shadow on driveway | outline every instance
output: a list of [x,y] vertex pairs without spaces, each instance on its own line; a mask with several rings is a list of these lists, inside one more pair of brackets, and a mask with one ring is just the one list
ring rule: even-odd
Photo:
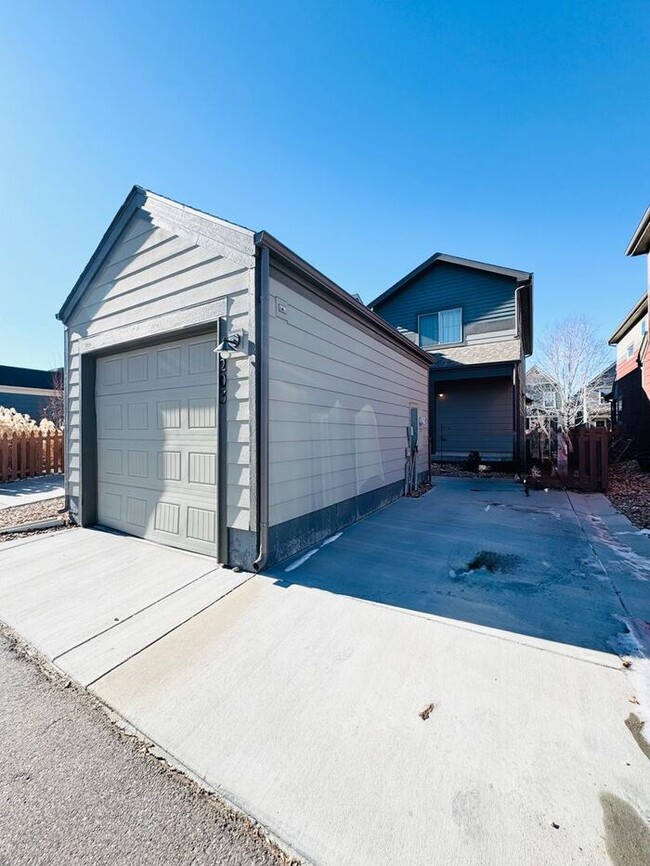
[[522,487],[510,481],[439,478],[433,490],[423,498],[402,500],[345,530],[339,537],[314,549],[310,558],[296,557],[270,570],[281,586],[296,584],[392,606],[596,650],[615,652],[626,629],[622,619],[626,613],[597,552],[565,493],[558,491],[535,491],[525,498]]

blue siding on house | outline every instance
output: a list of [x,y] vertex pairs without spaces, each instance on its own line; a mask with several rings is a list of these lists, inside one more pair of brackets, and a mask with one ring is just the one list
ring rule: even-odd
[[431,429],[432,453],[436,459],[464,459],[472,451],[478,451],[483,459],[489,461],[512,461],[516,455],[516,435],[514,414],[512,380],[508,377],[441,383],[431,395],[430,418],[434,420]]
[[482,322],[493,322],[495,331],[500,330],[500,320],[510,320],[503,324],[504,329],[513,326],[516,313],[515,306],[516,279],[443,262],[434,262],[431,267],[385,301],[375,307],[376,312],[400,330],[417,333],[418,315],[456,307],[463,308],[463,328]]
[[11,393],[5,393],[0,390],[0,406],[11,409],[11,407],[22,414],[27,414],[36,421],[39,422],[43,416],[43,411],[47,405],[48,401],[48,397],[42,395]]

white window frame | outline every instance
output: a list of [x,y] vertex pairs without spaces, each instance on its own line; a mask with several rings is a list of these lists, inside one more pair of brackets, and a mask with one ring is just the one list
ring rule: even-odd
[[629,361],[633,358],[634,354],[634,342],[631,342],[626,348],[626,357]]
[[[418,345],[425,350],[429,350],[444,346],[448,347],[462,345],[464,342],[464,334],[463,311],[462,307],[448,308],[433,311],[426,313],[418,314]],[[423,346],[421,340],[420,319],[426,317],[437,315],[438,316],[442,313],[457,312],[460,314],[460,340],[447,343],[438,342]],[[440,323],[438,319],[438,331],[440,334]]]
[[542,408],[546,410],[551,409],[557,409],[557,395],[555,391],[546,389],[542,394]]

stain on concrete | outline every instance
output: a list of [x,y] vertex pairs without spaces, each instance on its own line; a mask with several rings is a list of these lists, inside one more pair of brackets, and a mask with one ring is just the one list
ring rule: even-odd
[[476,554],[467,565],[467,571],[475,571],[481,569],[485,569],[491,573],[497,572],[508,573],[512,572],[520,562],[520,557],[514,555],[502,554],[492,551],[483,550]]
[[600,800],[603,811],[603,819],[606,847],[613,866],[646,866],[650,861],[650,826],[631,804],[619,797],[609,792],[600,794]]
[[630,731],[635,741],[645,756],[650,760],[650,744],[643,734],[644,724],[645,724],[635,713],[630,713],[628,717],[625,721],[625,725]]
[[480,813],[481,802],[480,793],[476,790],[469,789],[456,792],[452,802],[452,816],[455,823],[469,836],[475,839],[481,836],[483,831]]
[[426,722],[435,708],[435,703],[431,703],[425,707],[419,714],[420,718]]

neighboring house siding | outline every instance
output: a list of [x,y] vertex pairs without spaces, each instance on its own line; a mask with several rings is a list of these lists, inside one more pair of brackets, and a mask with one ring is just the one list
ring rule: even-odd
[[516,321],[515,282],[512,278],[442,262],[438,262],[384,302],[376,306],[376,312],[417,343],[418,337],[418,316],[425,314],[458,307],[462,308],[464,340],[468,344],[493,342],[513,336],[517,331]]
[[[642,322],[648,320],[644,317],[641,321],[637,322],[618,343],[616,349],[616,378],[621,379],[637,368],[638,355],[643,335],[642,332]],[[628,358],[628,348],[632,345],[632,355]]]
[[26,414],[39,423],[43,415],[43,411],[47,406],[49,398],[45,396],[29,394],[9,393],[3,392],[0,385],[0,406],[7,408],[12,408],[22,414]]
[[[179,236],[169,229],[153,225],[144,212],[138,212],[124,231],[120,239],[67,320],[68,381],[66,398],[67,408],[68,491],[73,511],[77,512],[80,489],[80,340],[105,335],[109,344],[112,330],[132,326],[144,326],[155,318],[161,321],[183,309],[197,309],[219,298],[226,298],[226,311],[230,328],[248,328],[249,292],[253,286],[254,268],[244,266],[239,259],[217,254],[214,249],[197,238]],[[229,361],[228,438],[228,526],[249,530],[249,501],[248,476],[250,459],[249,402],[249,359]]]
[[[269,331],[270,421],[270,523],[271,527],[382,488],[404,482],[406,435],[411,404],[416,406],[426,422],[428,393],[428,369],[386,342],[291,285],[291,280],[272,270]],[[427,470],[427,426],[419,430],[420,446],[418,472]],[[278,316],[278,300],[287,311]]]

